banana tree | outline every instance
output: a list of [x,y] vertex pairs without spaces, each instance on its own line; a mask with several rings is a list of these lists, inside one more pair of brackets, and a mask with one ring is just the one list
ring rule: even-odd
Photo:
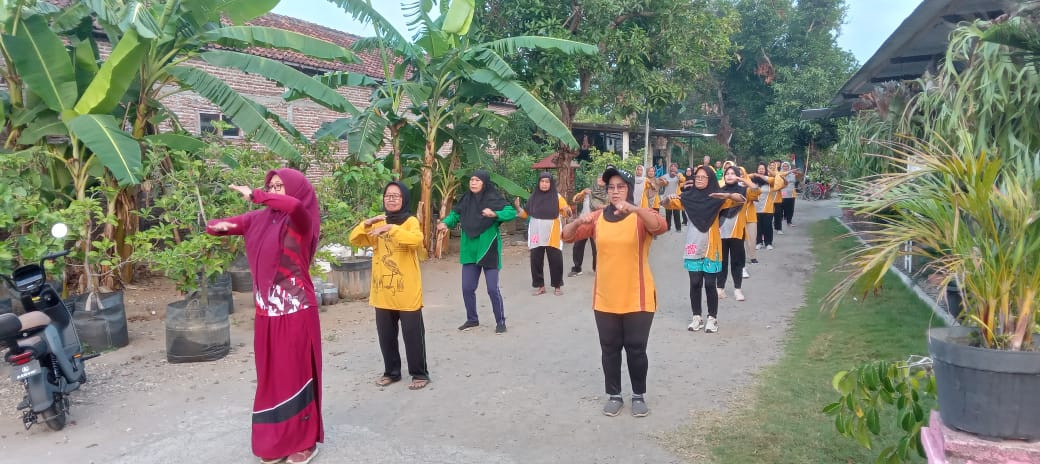
[[[421,132],[424,138],[423,159],[419,216],[423,227],[426,249],[433,251],[431,225],[433,178],[442,145],[449,139],[441,136],[451,125],[458,111],[473,111],[473,106],[486,106],[491,97],[502,97],[511,101],[540,128],[565,144],[576,149],[578,145],[569,130],[557,116],[517,81],[517,74],[503,58],[526,48],[557,50],[566,54],[598,54],[595,46],[567,40],[534,36],[515,37],[475,44],[467,36],[474,12],[474,0],[432,1],[417,1],[403,6],[409,17],[416,39],[414,44],[408,42],[398,33],[390,33],[393,29],[365,0],[328,0],[341,7],[356,18],[373,24],[377,30],[387,31],[388,48],[399,62],[408,65],[406,80],[397,84],[408,100],[410,111],[417,117],[406,121]],[[382,141],[383,133],[389,121],[385,118],[355,118],[346,131],[352,134],[371,134],[373,140]],[[369,144],[358,147],[374,153],[380,144]],[[439,3],[440,15],[436,20],[431,17],[431,10]]]

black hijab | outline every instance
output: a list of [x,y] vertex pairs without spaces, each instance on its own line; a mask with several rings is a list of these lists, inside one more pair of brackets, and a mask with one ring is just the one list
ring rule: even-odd
[[486,230],[496,224],[497,218],[490,218],[482,216],[482,212],[486,207],[496,212],[502,209],[508,204],[504,198],[491,182],[489,173],[485,170],[476,170],[471,177],[479,177],[483,182],[482,190],[476,194],[468,190],[468,183],[466,192],[452,210],[460,215],[463,232],[471,238],[477,238]]
[[[559,217],[559,196],[555,182],[550,172],[542,172],[539,177],[534,189],[525,206],[525,209],[529,216],[534,218],[551,220]],[[542,179],[548,178],[550,182],[550,187],[548,191],[542,191],[539,185]]]
[[386,223],[391,224],[400,225],[404,223],[407,219],[413,215],[410,209],[410,191],[404,184],[398,181],[390,181],[384,189],[383,193],[385,198],[386,191],[391,185],[395,185],[400,189],[401,195],[401,208],[395,212],[391,212],[386,209],[386,202],[384,197],[383,203],[384,214],[386,218]]
[[[613,168],[608,168],[603,175],[604,183],[608,185],[610,178],[617,176],[621,178],[628,186],[627,198],[625,199],[630,203],[634,203],[634,176],[628,172]],[[611,202],[604,210],[603,216],[606,221],[612,223],[620,221],[626,218],[628,214],[619,215]],[[608,193],[608,203],[609,201],[609,191]],[[605,185],[604,190],[608,187]]]
[[717,217],[725,200],[710,197],[710,194],[720,192],[720,188],[713,168],[701,165],[694,170],[694,178],[700,170],[708,176],[707,186],[703,189],[699,189],[692,185],[696,180],[689,179],[691,186],[683,191],[681,195],[681,202],[687,214],[689,220],[701,233],[707,233]]
[[[746,197],[747,187],[740,185],[741,179],[741,171],[739,167],[732,165],[725,169],[723,179],[725,179],[725,174],[732,171],[738,179],[732,184],[726,183],[721,187],[720,192],[727,193],[736,193]],[[725,209],[720,212],[720,216],[724,216],[728,218],[732,218],[738,215],[743,209],[743,205],[739,204]]]

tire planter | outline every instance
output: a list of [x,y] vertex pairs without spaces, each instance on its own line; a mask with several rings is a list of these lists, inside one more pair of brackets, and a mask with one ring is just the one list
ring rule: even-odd
[[929,329],[929,352],[932,357],[937,389],[939,410],[946,425],[988,438],[1035,440],[1040,439],[1040,379],[1040,351],[1005,351],[969,346],[972,335],[977,330],[967,327],[951,327]]
[[372,257],[351,257],[338,264],[333,264],[331,271],[327,273],[327,280],[338,289],[339,298],[347,300],[360,300],[369,298],[372,275]]
[[73,300],[74,311],[73,316],[73,323],[82,343],[88,345],[93,351],[100,351],[128,346],[129,341],[125,309],[122,291],[108,293],[97,293],[89,312],[85,306],[88,294],[77,295]]
[[211,299],[209,305],[202,305],[198,299],[187,299],[168,304],[165,317],[167,358],[170,363],[207,362],[218,360],[226,356],[230,350],[230,328],[227,301]]

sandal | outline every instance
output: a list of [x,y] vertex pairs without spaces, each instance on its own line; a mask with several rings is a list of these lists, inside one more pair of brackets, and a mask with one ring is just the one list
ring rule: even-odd
[[562,289],[558,287],[554,289],[554,295],[559,296],[561,296],[563,293]]
[[400,378],[393,378],[389,376],[384,375],[379,378],[375,383],[377,386],[384,387],[388,386],[401,380]]
[[533,293],[534,296],[542,295],[542,294],[546,293],[545,287],[538,287]]
[[409,390],[419,390],[424,388],[431,382],[427,379],[423,379],[417,378],[412,380],[411,384],[408,386]]

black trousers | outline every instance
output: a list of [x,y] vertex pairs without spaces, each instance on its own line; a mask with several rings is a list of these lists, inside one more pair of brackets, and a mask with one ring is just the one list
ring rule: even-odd
[[727,269],[731,269],[735,289],[741,289],[742,281],[742,271],[745,266],[745,248],[743,239],[730,238],[722,240],[722,269],[718,276],[717,282],[718,288],[725,288],[727,279]]
[[706,297],[708,309],[708,315],[712,317],[717,317],[718,307],[718,303],[717,280],[719,273],[710,273],[689,271],[690,283],[690,298],[693,315],[698,316],[702,315],[701,294],[702,287]]
[[758,236],[756,239],[756,244],[772,245],[773,241],[773,227],[769,227],[773,220],[774,213],[757,213],[758,223]]
[[401,379],[401,360],[398,343],[398,323],[400,322],[401,332],[404,342],[409,374],[415,379],[429,379],[428,367],[426,361],[425,338],[425,331],[421,309],[414,311],[403,311],[375,308],[375,316],[378,339],[384,362],[384,375],[395,380]]
[[543,246],[530,249],[530,254],[532,281],[532,287],[537,288],[545,286],[544,277],[544,262],[546,257],[548,258],[551,284],[554,288],[559,288],[563,286],[563,262],[562,251],[557,248],[549,246]]
[[791,226],[792,222],[795,200],[796,200],[793,196],[789,198],[785,198],[782,200],[783,212],[783,217],[787,224]]
[[680,210],[665,209],[666,224],[670,230],[674,221],[675,230],[680,231],[682,227],[682,211]]
[[637,312],[621,314],[594,311],[595,319],[599,335],[605,384],[605,390],[608,395],[621,395],[621,369],[622,361],[621,350],[625,350],[633,394],[644,394],[646,390],[646,381],[648,369],[648,360],[646,352],[650,330],[654,316],[654,312]]
[[573,244],[572,255],[572,259],[573,265],[571,270],[574,272],[581,272],[584,258],[585,246],[587,241],[591,245],[592,253],[592,270],[596,271],[596,244],[594,239],[590,238],[577,241]]

